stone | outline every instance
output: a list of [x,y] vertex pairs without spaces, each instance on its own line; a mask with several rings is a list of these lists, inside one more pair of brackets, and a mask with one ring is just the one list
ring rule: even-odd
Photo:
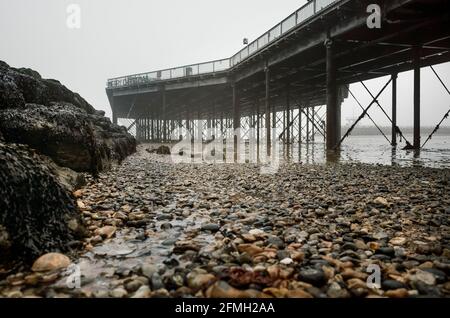
[[288,290],[286,294],[286,297],[291,298],[298,298],[296,299],[305,298],[313,298],[313,296],[309,293],[303,290],[299,289],[294,289],[296,290]]
[[265,250],[253,244],[241,244],[237,246],[239,252],[242,253],[246,253],[251,256],[254,256],[263,252]]
[[369,248],[370,249],[373,251],[375,251],[379,249],[380,248],[380,244],[377,242],[369,242],[367,245]]
[[156,265],[150,264],[143,264],[141,267],[141,271],[142,275],[143,275],[149,279],[151,279],[153,275],[154,274],[158,272],[158,268]]
[[195,290],[200,289],[207,287],[216,280],[215,276],[211,274],[198,274],[192,273],[187,276],[187,278],[188,286],[191,288]]
[[415,274],[410,275],[410,280],[412,283],[412,284],[420,282],[421,283],[428,285],[434,285],[436,284],[436,280],[435,276],[431,273],[426,271],[421,270],[417,269],[419,270],[416,270]]
[[358,278],[350,278],[352,279],[348,279],[346,283],[349,289],[353,290],[356,289],[368,289],[367,282]]
[[62,254],[58,253],[47,253],[38,258],[33,264],[31,269],[35,272],[42,272],[53,271],[63,269],[68,267],[71,263],[70,259],[66,256]]
[[134,294],[131,298],[147,298],[151,297],[151,291],[149,287],[144,285],[140,287],[139,288]]
[[326,277],[323,271],[324,270],[312,268],[306,268],[308,269],[304,269],[300,270],[299,274],[299,278],[300,280],[311,284],[315,286],[319,287],[323,286],[326,282]]
[[394,237],[396,238],[392,238],[389,242],[390,244],[398,246],[403,246],[406,242],[407,241],[405,237]]
[[164,222],[166,223],[161,224],[160,228],[163,230],[168,230],[172,228],[172,224],[168,222]]
[[208,288],[205,295],[209,298],[265,298],[265,295],[259,291],[248,289],[250,290],[239,290],[230,286],[229,284],[224,281],[218,281]]
[[387,290],[392,290],[403,289],[407,287],[405,284],[396,280],[383,280],[381,284],[382,289]]
[[285,258],[281,260],[280,263],[281,264],[286,265],[290,265],[294,263],[293,259],[289,258]]
[[284,246],[284,241],[280,238],[276,236],[270,236],[267,240],[267,244],[275,247],[279,249],[283,248]]
[[144,283],[142,281],[135,279],[136,280],[132,280],[125,284],[125,289],[129,292],[131,293],[134,292],[140,288]]
[[425,268],[424,271],[432,274],[435,278],[437,283],[445,283],[447,280],[447,276],[445,272],[441,270],[434,268]]
[[375,251],[375,254],[380,254],[392,257],[395,256],[395,249],[391,247],[381,247]]
[[96,230],[96,234],[101,236],[103,238],[111,238],[115,233],[117,229],[115,226],[105,226]]
[[220,225],[212,223],[207,223],[209,224],[203,224],[201,228],[202,230],[215,232],[220,230]]
[[404,288],[399,288],[401,289],[389,290],[384,293],[384,294],[386,297],[395,298],[405,298],[409,296],[408,290]]
[[118,288],[116,288],[111,291],[111,296],[115,298],[123,298],[127,296],[128,294],[128,293],[124,288],[120,287]]
[[265,232],[263,230],[259,229],[254,229],[250,230],[248,234],[249,234],[256,237],[260,237],[265,235]]
[[298,262],[302,262],[305,258],[305,253],[303,252],[296,251],[291,253],[291,257],[294,261]]
[[327,291],[327,295],[331,298],[346,298],[350,297],[350,293],[344,288],[340,286],[337,282],[333,282],[328,288]]
[[345,268],[343,272],[341,272],[341,276],[345,279],[356,278],[363,280],[366,280],[368,275],[367,273],[356,271],[350,268]]
[[389,202],[384,198],[382,197],[378,197],[374,199],[373,203],[376,203],[374,204],[387,207],[389,206]]
[[151,286],[153,290],[157,290],[162,289],[164,288],[164,284],[159,274],[158,273],[154,273],[152,276],[151,281]]

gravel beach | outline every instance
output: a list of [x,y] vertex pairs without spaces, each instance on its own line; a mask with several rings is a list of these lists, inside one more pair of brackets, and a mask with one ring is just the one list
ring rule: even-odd
[[[258,166],[253,164],[171,164],[171,157],[147,152],[150,145],[139,145],[137,153],[95,180],[88,178],[88,184],[74,193],[90,234],[86,241],[73,241],[74,252],[66,257],[57,253],[50,261],[42,260],[30,270],[19,267],[10,272],[4,269],[0,283],[0,296],[7,297],[244,297],[342,298],[355,297],[450,297],[450,171],[445,169],[413,168],[359,164],[335,164],[309,165],[284,163],[275,175],[262,175]],[[371,279],[379,268],[379,281]],[[73,272],[81,274],[74,279]]]

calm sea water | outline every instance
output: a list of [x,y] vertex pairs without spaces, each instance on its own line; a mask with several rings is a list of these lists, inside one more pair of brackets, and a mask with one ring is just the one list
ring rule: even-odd
[[[290,155],[287,157],[284,154],[285,149],[280,149],[284,156],[294,161],[300,161],[304,163],[324,163],[328,161],[373,163],[376,164],[410,166],[422,166],[438,168],[450,168],[450,135],[435,135],[427,144],[421,151],[401,150],[405,146],[404,142],[400,143],[396,148],[392,148],[383,136],[351,136],[346,139],[342,145],[339,156],[331,156],[326,154],[323,139],[315,142],[316,143],[302,144],[300,150],[297,143],[290,150]],[[404,136],[411,141],[413,139],[411,135]],[[422,142],[426,141],[427,135],[422,136]]]

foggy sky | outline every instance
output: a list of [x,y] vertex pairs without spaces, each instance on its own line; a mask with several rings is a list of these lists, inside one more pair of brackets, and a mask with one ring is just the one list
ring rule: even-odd
[[[0,0],[0,59],[14,67],[28,67],[37,70],[43,77],[57,79],[70,89],[77,92],[96,108],[105,110],[109,117],[111,112],[105,92],[107,78],[230,57],[243,47],[241,40],[245,37],[252,41],[300,7],[307,1],[285,0],[276,2],[267,0],[234,0],[222,1],[200,0],[49,0]],[[450,97],[429,68],[422,70],[422,126],[433,126],[439,121],[450,106]],[[399,74],[398,85],[398,100],[399,126],[412,126],[413,79],[412,72]],[[70,29],[66,26],[67,4],[75,3],[81,6],[81,29]],[[360,116],[361,110],[351,97],[342,105],[342,122],[345,123],[347,118]],[[450,87],[450,62],[434,67],[444,81]],[[371,101],[370,96],[356,83],[351,88],[365,107]],[[381,126],[390,123],[379,110],[373,108],[369,113]],[[379,101],[390,114],[390,88],[384,92]],[[375,95],[387,79],[371,80],[368,84]],[[450,119],[444,123],[450,126]],[[363,124],[371,123],[366,120]]]

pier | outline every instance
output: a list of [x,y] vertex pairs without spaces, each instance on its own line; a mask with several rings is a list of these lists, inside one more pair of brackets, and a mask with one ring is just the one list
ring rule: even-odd
[[[187,137],[187,133],[207,141],[224,135],[226,129],[239,129],[234,135],[245,135],[250,127],[257,130],[258,156],[260,141],[265,140],[270,154],[270,141],[277,137],[286,145],[312,141],[317,134],[325,138],[327,150],[337,150],[359,120],[367,116],[376,124],[367,113],[370,108],[380,107],[392,125],[392,135],[386,140],[393,146],[397,145],[397,138],[403,135],[396,122],[403,115],[397,112],[397,75],[402,72],[413,70],[414,74],[413,94],[414,132],[413,140],[407,142],[407,148],[420,149],[422,145],[420,138],[420,110],[421,69],[450,60],[449,1],[441,0],[409,0],[379,1],[381,28],[370,28],[367,21],[371,18],[370,1],[342,0],[315,0],[309,2],[231,57],[219,60],[109,79],[106,90],[113,113],[113,121],[120,119],[131,119],[128,129],[134,129],[138,141],[167,142]],[[361,105],[361,115],[347,133],[341,136],[341,103],[346,98],[358,98],[349,90],[350,84],[356,83],[386,76],[387,82],[379,92],[372,92],[364,85],[374,100],[368,105]],[[392,86],[392,105],[380,105],[378,99],[388,86]],[[278,136],[270,136],[275,130]]]

